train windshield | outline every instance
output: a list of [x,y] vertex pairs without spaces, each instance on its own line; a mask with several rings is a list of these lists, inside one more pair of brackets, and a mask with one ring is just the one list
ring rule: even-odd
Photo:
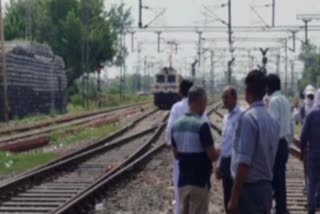
[[157,75],[156,78],[156,82],[159,83],[164,83],[165,82],[165,78],[164,75]]
[[171,83],[175,83],[176,81],[176,76],[174,75],[169,75],[168,78],[168,82]]

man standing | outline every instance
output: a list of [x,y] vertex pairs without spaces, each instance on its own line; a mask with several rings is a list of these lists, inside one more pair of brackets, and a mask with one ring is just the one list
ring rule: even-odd
[[269,108],[268,109],[270,114],[273,118],[280,126],[280,140],[279,140],[276,158],[273,170],[273,180],[272,185],[273,187],[276,205],[276,214],[286,214],[287,212],[286,178],[286,164],[288,160],[289,152],[289,144],[293,138],[293,126],[291,118],[291,107],[289,102],[285,96],[281,92],[281,82],[279,77],[275,74],[269,74],[266,79],[267,79],[267,93],[270,98]]
[[[167,143],[170,147],[171,143],[172,136],[171,134],[172,132],[172,128],[175,121],[184,115],[189,112],[188,98],[188,94],[189,90],[193,85],[192,81],[187,80],[183,80],[180,85],[179,89],[179,93],[182,99],[180,101],[173,105],[171,109],[167,127],[166,130],[166,139]],[[179,165],[179,161],[176,159],[174,160],[173,171],[173,177],[175,192],[175,212],[176,214],[180,213],[179,197],[178,190]],[[209,121],[206,115],[204,113],[203,118],[207,121]]]
[[293,113],[293,117],[296,123],[299,123],[303,125],[305,119],[311,111],[313,107],[314,103],[315,88],[311,85],[307,85],[305,89],[303,94],[304,96],[303,104],[301,108],[297,108],[297,105],[295,110]]
[[228,213],[237,214],[268,214],[271,212],[272,200],[272,187],[273,167],[276,155],[279,136],[279,126],[275,120],[269,114],[262,101],[265,94],[266,82],[264,73],[258,70],[252,70],[247,76],[245,80],[245,96],[246,100],[250,106],[249,109],[244,112],[240,118],[233,147],[231,169],[232,176],[234,177],[234,183],[230,201],[228,205]]
[[306,118],[303,128],[300,141],[301,145],[301,160],[307,160],[307,165],[308,187],[308,214],[315,214],[317,205],[317,197],[316,197],[320,183],[320,145],[319,141],[320,137],[320,89],[316,93],[315,105],[313,109],[310,113]]
[[222,98],[225,108],[227,108],[228,112],[224,117],[223,122],[223,129],[221,149],[221,153],[219,159],[219,166],[216,170],[216,176],[218,180],[222,179],[224,196],[224,200],[225,210],[227,210],[227,206],[230,199],[232,190],[233,182],[230,169],[231,163],[232,146],[235,138],[235,131],[238,125],[239,118],[243,112],[243,110],[238,103],[237,96],[237,92],[235,88],[229,86],[224,89]]
[[208,211],[208,204],[210,183],[210,179],[212,171],[212,162],[218,159],[219,155],[219,151],[214,148],[214,143],[209,125],[202,117],[207,105],[207,99],[205,90],[202,88],[197,86],[193,86],[188,93],[188,100],[190,112],[185,115],[176,121],[173,127],[172,142],[173,150],[175,158],[179,160],[179,180],[178,178],[179,196],[181,209],[180,214],[206,214]]

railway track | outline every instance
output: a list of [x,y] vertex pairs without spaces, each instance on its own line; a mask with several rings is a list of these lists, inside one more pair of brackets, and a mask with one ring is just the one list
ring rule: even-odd
[[[136,166],[141,164],[155,153],[162,149],[165,145],[163,141],[159,141],[159,137],[163,135],[163,131],[168,112],[157,111],[145,118],[139,121],[140,125],[133,126],[119,136],[113,137],[112,141],[108,143],[104,141],[99,142],[91,147],[23,174],[0,185],[0,213],[86,213],[94,207],[97,198],[100,194],[104,194],[104,188],[108,187],[115,179],[125,175],[126,172]],[[143,123],[144,127],[140,127]]]
[[[85,113],[77,117],[67,118],[63,118],[60,120],[56,120],[55,122],[35,124],[34,126],[30,126],[26,129],[22,129],[18,127],[14,129],[9,131],[2,131],[2,133],[6,135],[0,137],[0,149],[12,151],[17,152],[31,149],[43,146],[49,143],[49,136],[50,132],[58,130],[63,130],[66,132],[71,131],[75,131],[76,128],[96,126],[103,124],[115,122],[123,116],[137,113],[142,110],[146,110],[149,106],[148,104],[144,103],[143,104],[139,104],[121,107],[103,111],[95,112],[89,114]],[[18,130],[18,133],[16,133],[12,134],[13,130]]]
[[130,162],[135,160],[152,144],[156,142],[163,129],[165,116],[163,112],[157,112],[157,122],[153,119],[158,126],[151,127],[139,132],[127,134],[119,139],[116,139],[109,143],[86,151],[57,162],[46,167],[41,168],[26,175],[0,186],[0,196],[1,200],[0,207],[0,213],[59,213],[65,209],[67,205],[83,194],[94,189],[94,187],[114,174]]
[[31,124],[25,125],[15,125],[12,127],[0,128],[0,136],[9,135],[7,134],[13,133],[17,133],[45,127],[55,124],[57,124],[67,122],[72,120],[81,119],[83,118],[101,114],[106,113],[111,113],[111,112],[132,107],[144,105],[149,104],[147,103],[139,103],[137,104],[127,105],[113,108],[105,110],[101,110],[89,111],[78,113],[72,113],[64,115],[60,115],[55,118],[50,119],[43,121],[39,121]]

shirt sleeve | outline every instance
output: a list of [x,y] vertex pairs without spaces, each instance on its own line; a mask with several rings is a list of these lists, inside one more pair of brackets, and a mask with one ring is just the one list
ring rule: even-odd
[[166,130],[166,141],[168,145],[171,145],[172,144],[171,140],[172,142],[172,130],[174,123],[176,120],[176,111],[174,107],[171,110],[167,125]]
[[296,108],[295,108],[293,112],[293,115],[292,115],[294,122],[298,123],[302,123],[303,121],[302,122],[302,117],[300,113],[300,110]]
[[281,116],[280,113],[278,104],[275,100],[271,100],[269,105],[269,109],[268,109],[270,114],[274,120],[276,120],[279,124]]
[[310,118],[311,118],[310,116],[312,115],[308,115],[304,123],[301,136],[300,139],[300,146],[301,148],[305,148],[306,145],[309,140],[309,135],[311,127],[310,122],[311,124]]
[[209,125],[208,123],[204,123],[200,128],[199,132],[200,136],[200,141],[203,147],[206,148],[212,148],[214,146],[214,142]]
[[243,115],[240,120],[240,131],[238,153],[238,159],[236,160],[238,163],[242,163],[250,166],[251,165],[256,145],[256,141],[258,133],[257,132],[257,128],[254,123],[253,118],[252,118],[247,115]]
[[208,123],[210,123],[210,122],[207,112],[206,112],[202,115],[202,119]]

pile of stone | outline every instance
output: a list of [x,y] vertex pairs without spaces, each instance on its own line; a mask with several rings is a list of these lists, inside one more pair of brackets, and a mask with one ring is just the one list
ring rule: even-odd
[[[11,118],[24,116],[34,114],[44,114],[52,112],[64,112],[66,109],[66,96],[67,82],[64,62],[62,58],[54,54],[49,46],[43,45],[37,43],[21,42],[5,42],[6,52],[8,93],[9,109]],[[3,82],[2,78],[1,59],[0,61],[0,97],[3,98]],[[3,119],[3,99],[0,99],[0,119]]]

